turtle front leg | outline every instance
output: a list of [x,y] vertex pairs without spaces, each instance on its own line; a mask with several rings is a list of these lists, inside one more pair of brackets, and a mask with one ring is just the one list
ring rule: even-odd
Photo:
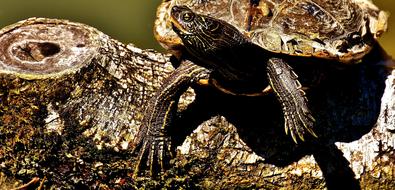
[[307,131],[315,137],[317,137],[313,130],[313,126],[315,122],[315,120],[307,104],[307,99],[300,83],[297,79],[298,77],[291,67],[283,60],[279,58],[270,58],[267,64],[267,72],[270,84],[274,91],[277,96],[282,108],[285,120],[285,131],[287,135],[289,129],[291,136],[293,140],[297,143],[297,139],[296,134],[304,142],[304,135]]
[[155,176],[159,173],[163,173],[168,165],[169,161],[172,156],[171,141],[170,137],[167,133],[167,128],[171,126],[177,110],[177,104],[181,94],[186,91],[189,86],[194,83],[203,78],[208,78],[208,70],[196,65],[189,61],[183,61],[183,63],[175,70],[171,73],[169,77],[165,79],[161,87],[149,101],[146,107],[142,124],[137,134],[133,143],[134,151],[139,150],[138,154],[133,177],[140,175],[141,171],[149,169],[149,176]]

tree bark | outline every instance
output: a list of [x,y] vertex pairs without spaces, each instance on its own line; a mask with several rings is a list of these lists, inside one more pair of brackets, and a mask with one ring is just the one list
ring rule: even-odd
[[[0,187],[6,189],[20,186],[39,176],[43,189],[57,188],[78,189],[89,187],[94,189],[145,188],[193,188],[216,189],[244,188],[283,189],[358,189],[362,187],[368,189],[395,189],[395,83],[394,63],[378,45],[358,64],[345,66],[328,61],[299,59],[291,65],[299,75],[300,82],[310,88],[306,91],[310,106],[316,118],[316,132],[320,138],[307,137],[305,142],[295,144],[289,136],[284,133],[282,111],[273,94],[263,97],[241,97],[226,95],[210,87],[194,86],[183,95],[179,104],[179,115],[170,131],[177,154],[171,162],[172,167],[160,179],[132,178],[136,154],[132,152],[131,143],[141,123],[146,104],[164,79],[173,69],[170,56],[151,50],[142,50],[131,44],[125,45],[89,26],[62,20],[38,18],[31,18],[0,30]],[[33,187],[40,187],[39,182],[29,185]]]

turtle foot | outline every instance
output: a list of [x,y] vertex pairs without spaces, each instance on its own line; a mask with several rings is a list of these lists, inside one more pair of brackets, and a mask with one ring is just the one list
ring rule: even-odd
[[315,123],[315,119],[313,117],[310,113],[311,112],[304,112],[301,109],[296,112],[291,112],[285,111],[284,115],[285,121],[285,133],[288,134],[288,130],[292,138],[295,143],[298,143],[298,139],[299,139],[304,142],[304,134],[309,133],[313,136],[317,138],[318,137],[315,133],[313,129],[314,123]]
[[135,150],[139,148],[139,151],[135,167],[133,174],[133,177],[136,178],[139,176],[143,176],[154,177],[161,176],[165,171],[169,164],[169,160],[172,158],[171,141],[170,137],[160,136],[150,136],[148,135],[141,139],[137,144]]

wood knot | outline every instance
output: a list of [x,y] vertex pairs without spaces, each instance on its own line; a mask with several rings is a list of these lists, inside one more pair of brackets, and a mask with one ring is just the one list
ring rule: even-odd
[[11,52],[14,56],[22,61],[37,62],[41,62],[44,58],[53,56],[57,54],[61,51],[59,44],[48,42],[26,42],[28,43],[18,45],[15,47],[11,48]]

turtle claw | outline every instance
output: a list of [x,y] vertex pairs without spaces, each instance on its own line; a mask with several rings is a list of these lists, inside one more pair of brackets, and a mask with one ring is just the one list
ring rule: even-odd
[[[166,137],[162,136],[158,137],[150,136],[146,136],[145,138],[141,139],[139,143],[137,144],[136,148],[139,148],[139,151],[135,167],[133,174],[133,177],[136,178],[142,173],[147,170],[149,170],[148,175],[150,177],[155,177],[159,174],[165,173],[165,168],[167,168],[170,158],[172,157],[170,137]],[[145,172],[144,176],[148,176]]]
[[300,113],[301,110],[293,110],[293,112],[284,110],[285,128],[285,133],[288,134],[288,130],[289,131],[292,138],[295,143],[298,144],[298,139],[302,140],[300,141],[305,141],[304,134],[309,133],[313,136],[317,138],[317,136],[313,130],[313,126],[315,122],[315,120],[310,113],[311,112],[304,113]]

